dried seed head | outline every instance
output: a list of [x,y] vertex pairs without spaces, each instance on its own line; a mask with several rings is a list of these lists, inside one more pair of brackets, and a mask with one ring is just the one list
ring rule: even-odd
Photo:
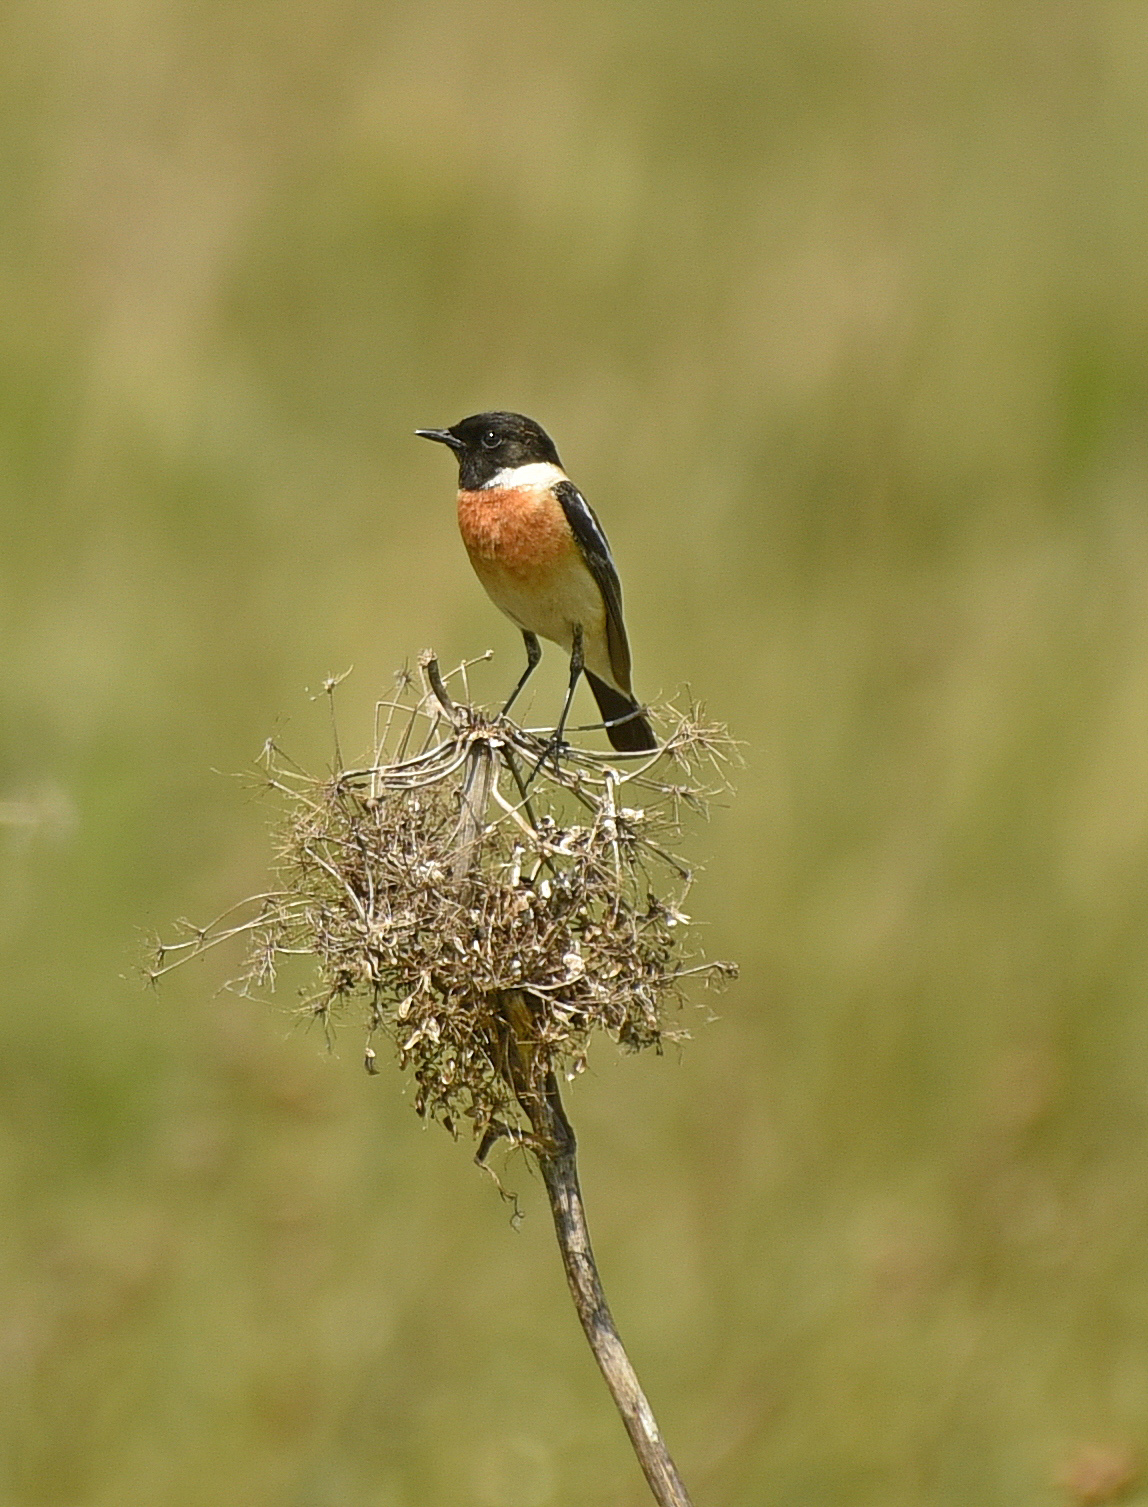
[[[313,780],[269,750],[268,781],[283,799],[274,892],[260,898],[258,915],[240,926],[209,928],[181,946],[193,954],[240,929],[252,935],[246,985],[273,983],[279,960],[302,954],[312,957],[316,982],[303,1008],[327,1022],[358,1005],[369,1029],[390,1035],[416,1083],[416,1109],[449,1125],[469,1117],[478,1136],[522,1121],[507,1071],[504,1004],[509,992],[528,1003],[534,1073],[581,1071],[590,1036],[599,1029],[633,1050],[685,1035],[665,1018],[688,975],[729,976],[729,965],[687,965],[681,902],[690,874],[670,852],[682,801],[696,809],[710,792],[695,783],[700,766],[719,776],[731,749],[723,732],[680,713],[664,753],[618,770],[619,759],[567,748],[543,762],[527,793],[527,779],[546,745],[508,721],[487,722],[474,708],[401,694],[387,706],[389,735],[370,767]],[[641,804],[619,805],[620,790],[641,791]]]

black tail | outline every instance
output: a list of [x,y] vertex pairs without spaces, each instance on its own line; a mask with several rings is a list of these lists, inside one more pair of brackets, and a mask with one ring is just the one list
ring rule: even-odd
[[658,745],[650,724],[636,702],[586,670],[585,675],[607,727],[606,731],[612,746],[620,752],[653,752]]

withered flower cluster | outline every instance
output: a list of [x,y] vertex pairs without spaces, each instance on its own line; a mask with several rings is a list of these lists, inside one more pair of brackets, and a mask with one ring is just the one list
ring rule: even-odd
[[663,713],[670,731],[661,753],[637,758],[593,753],[568,745],[550,753],[544,737],[452,701],[432,656],[423,656],[419,677],[403,676],[394,697],[381,704],[373,763],[316,780],[268,746],[266,780],[285,803],[277,837],[274,888],[237,922],[234,913],[161,950],[153,975],[239,931],[249,935],[250,951],[242,982],[245,990],[272,984],[281,958],[311,957],[315,972],[302,1009],[327,1024],[357,1005],[367,1029],[367,1067],[375,1069],[375,1033],[393,1038],[401,1064],[414,1074],[416,1109],[452,1128],[469,1119],[478,1138],[521,1133],[522,1117],[505,1060],[507,998],[523,1000],[537,1073],[579,1073],[593,1032],[599,1029],[630,1050],[659,1045],[687,1034],[670,1014],[689,975],[717,979],[731,968],[692,960],[685,938],[688,920],[681,907],[691,876],[672,852],[683,808],[701,809],[719,788],[732,749],[723,729],[705,725],[695,709]]

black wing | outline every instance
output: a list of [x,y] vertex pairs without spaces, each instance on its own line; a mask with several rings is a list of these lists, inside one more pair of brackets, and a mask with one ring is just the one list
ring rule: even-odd
[[631,694],[631,659],[623,621],[621,586],[605,535],[592,509],[572,482],[564,480],[555,485],[554,489],[584,560],[600,589],[606,608],[607,643],[611,665],[617,685],[627,694]]

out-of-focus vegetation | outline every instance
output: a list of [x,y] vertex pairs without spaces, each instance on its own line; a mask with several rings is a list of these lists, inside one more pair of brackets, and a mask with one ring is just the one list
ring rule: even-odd
[[[410,435],[488,405],[521,408],[545,422],[609,530],[625,580],[639,691],[651,699],[686,682],[747,744],[739,798],[694,840],[710,863],[692,898],[711,955],[738,957],[744,974],[678,1061],[595,1059],[571,1095],[599,1255],[622,1328],[698,1506],[1012,1507],[1097,1499],[1088,1461],[1134,1462],[1148,1446],[1148,278],[1148,13],[1132,0],[940,6],[919,0],[644,6],[185,0],[12,0],[0,52],[0,949],[0,1418],[0,1498],[14,1507],[510,1507],[643,1502],[645,1492],[570,1313],[542,1199],[521,1161],[505,1169],[528,1209],[520,1231],[463,1146],[420,1127],[395,1071],[367,1078],[353,1032],[331,1054],[280,1011],[218,993],[229,960],[178,975],[153,997],[133,977],[143,933],[185,913],[202,920],[262,882],[266,813],[228,773],[248,766],[270,733],[313,769],[329,755],[325,710],[305,694],[354,662],[339,705],[347,751],[369,747],[372,706],[398,665],[432,643],[446,662],[495,646],[478,688],[495,700],[518,673],[521,646],[473,581],[454,528],[450,467]],[[562,656],[549,652],[532,699],[538,721],[558,704]]]

